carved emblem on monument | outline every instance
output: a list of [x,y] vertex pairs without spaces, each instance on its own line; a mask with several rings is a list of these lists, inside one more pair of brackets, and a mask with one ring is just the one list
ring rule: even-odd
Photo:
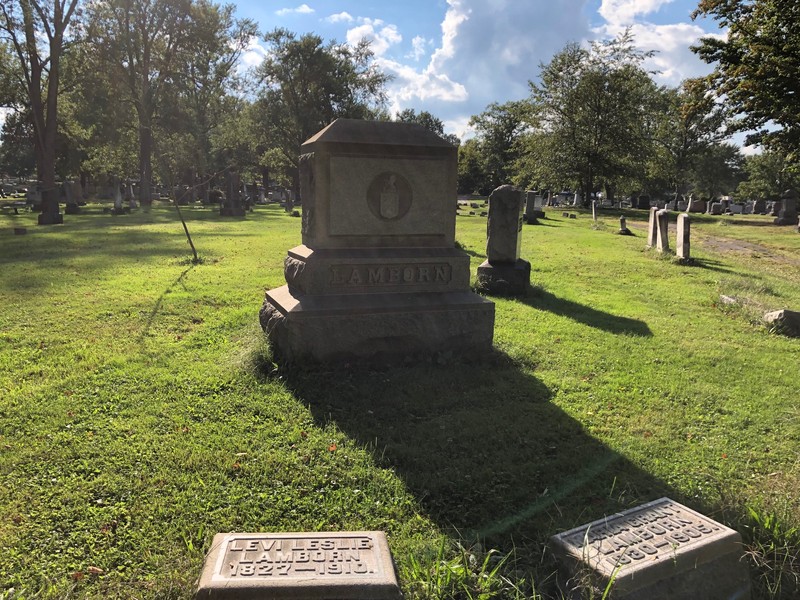
[[383,172],[376,177],[369,186],[367,193],[367,202],[373,215],[382,220],[397,220],[406,215],[411,206],[412,198],[411,187],[408,182],[402,175],[392,172]]

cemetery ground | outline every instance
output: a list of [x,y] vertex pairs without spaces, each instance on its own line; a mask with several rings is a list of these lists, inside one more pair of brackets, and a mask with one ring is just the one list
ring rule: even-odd
[[[163,206],[115,217],[90,204],[59,227],[36,227],[34,214],[0,215],[0,574],[0,598],[191,598],[210,541],[216,532],[386,530],[406,598],[558,598],[553,558],[546,546],[549,535],[666,495],[742,532],[756,598],[798,598],[800,570],[800,340],[773,334],[758,322],[764,311],[800,307],[800,237],[794,227],[773,227],[769,216],[692,216],[692,265],[644,249],[646,211],[624,211],[635,236],[616,236],[619,211],[602,211],[598,226],[585,211],[570,220],[553,208],[540,226],[525,226],[521,256],[533,265],[531,295],[496,301],[495,351],[485,358],[443,355],[394,367],[351,365],[282,368],[273,364],[256,318],[265,290],[282,285],[285,250],[300,243],[300,221],[275,206],[259,207],[245,218],[223,219],[207,208],[183,208],[202,262],[194,264],[174,208]],[[472,258],[472,273],[484,259],[486,219],[465,214],[457,219],[457,241]],[[13,227],[27,227],[27,235],[13,235]]]

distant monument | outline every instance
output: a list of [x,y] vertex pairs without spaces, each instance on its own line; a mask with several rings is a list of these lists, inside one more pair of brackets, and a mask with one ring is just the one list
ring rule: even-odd
[[794,225],[798,220],[797,203],[798,199],[798,195],[796,191],[792,189],[788,189],[782,195],[779,211],[777,217],[773,222],[777,225]]
[[302,203],[302,244],[288,251],[284,271],[287,285],[268,291],[259,318],[278,358],[287,361],[315,361],[394,360],[405,356],[450,351],[463,352],[489,350],[493,339],[494,303],[470,291],[470,257],[455,246],[457,148],[417,124],[338,119],[301,145],[300,184]]

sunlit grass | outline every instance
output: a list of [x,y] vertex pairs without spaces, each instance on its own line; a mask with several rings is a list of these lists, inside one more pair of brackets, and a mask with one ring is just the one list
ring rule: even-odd
[[[477,580],[504,598],[554,594],[554,565],[545,545],[549,535],[665,494],[740,529],[748,542],[757,597],[797,597],[797,548],[800,415],[797,392],[800,341],[770,334],[757,320],[761,309],[800,308],[800,236],[792,229],[750,224],[768,217],[731,218],[723,228],[718,217],[693,217],[693,266],[680,266],[644,249],[645,231],[632,226],[633,237],[616,236],[618,213],[602,213],[599,229],[585,213],[570,221],[554,210],[541,226],[524,227],[523,257],[533,264],[533,292],[523,299],[496,299],[495,351],[491,356],[427,361],[379,370],[354,365],[285,370],[273,364],[256,320],[264,290],[282,285],[285,251],[300,242],[300,221],[275,207],[260,207],[243,219],[220,219],[212,209],[185,208],[185,216],[202,261],[195,265],[175,210],[165,206],[115,218],[90,205],[85,214],[67,217],[65,226],[36,227],[34,214],[0,216],[0,543],[0,597],[69,597],[190,598],[210,539],[219,531],[386,530],[409,598],[432,598],[436,589],[475,590]],[[485,258],[485,217],[464,216],[457,219],[457,238],[476,268]],[[629,227],[646,219],[644,211],[626,211]],[[720,294],[742,299],[734,308],[720,304]],[[719,237],[758,246],[719,245]],[[12,235],[11,227],[28,227],[27,235]]]

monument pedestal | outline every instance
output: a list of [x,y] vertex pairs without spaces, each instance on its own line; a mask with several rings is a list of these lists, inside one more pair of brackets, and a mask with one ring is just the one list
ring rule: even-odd
[[477,269],[477,285],[478,289],[487,293],[498,295],[524,295],[530,287],[531,263],[522,259],[518,259],[513,263],[507,263],[491,264],[487,259]]
[[341,296],[309,296],[293,292],[288,285],[267,292],[260,314],[260,321],[281,361],[341,362],[361,360],[378,361],[446,351],[486,350],[491,347],[494,322],[494,304],[470,292],[365,294]]
[[63,215],[59,212],[60,213],[50,212],[44,212],[38,215],[38,225],[46,225],[63,224]]

